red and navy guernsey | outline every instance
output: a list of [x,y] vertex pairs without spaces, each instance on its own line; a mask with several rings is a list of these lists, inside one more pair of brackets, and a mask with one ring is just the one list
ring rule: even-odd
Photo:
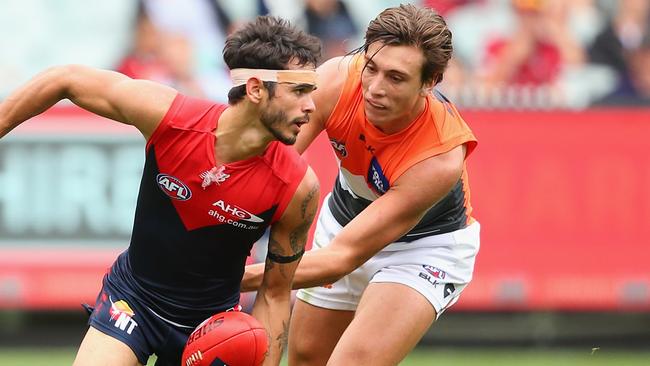
[[146,160],[139,192],[131,241],[128,249],[120,255],[109,272],[108,281],[119,288],[133,294],[158,315],[178,324],[194,326],[214,313],[230,308],[239,302],[241,280],[246,259],[253,245],[264,233],[266,229],[281,217],[306,172],[307,165],[293,148],[276,141],[270,143],[263,155],[232,163],[220,164],[215,158],[215,131],[219,117],[228,106],[192,98],[179,94],[146,145]]

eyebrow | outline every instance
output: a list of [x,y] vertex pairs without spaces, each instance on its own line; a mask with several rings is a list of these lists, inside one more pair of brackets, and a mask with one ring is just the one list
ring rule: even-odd
[[302,83],[298,84],[294,84],[292,87],[293,90],[306,89],[311,89],[315,90],[316,89],[316,85],[307,83]]
[[[407,73],[403,71],[396,69],[390,69],[385,72],[387,73],[392,73],[397,74],[405,78],[410,78],[411,76]],[[372,59],[367,57],[368,56],[364,56],[366,62],[366,66],[367,65],[371,63],[375,66],[376,66],[376,64]]]

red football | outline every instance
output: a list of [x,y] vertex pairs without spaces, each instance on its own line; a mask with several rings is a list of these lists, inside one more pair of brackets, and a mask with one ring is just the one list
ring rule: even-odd
[[267,332],[262,324],[249,314],[236,311],[230,311],[216,314],[207,319],[196,328],[189,337],[182,355],[182,366],[257,366],[262,364],[268,348]]

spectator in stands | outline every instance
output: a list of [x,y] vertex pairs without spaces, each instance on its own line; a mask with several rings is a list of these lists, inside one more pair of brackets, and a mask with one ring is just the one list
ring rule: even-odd
[[345,3],[339,0],[306,0],[305,17],[307,21],[307,31],[312,34],[320,38],[323,43],[323,58],[327,59],[338,56],[342,56],[351,49],[346,47],[346,42],[352,38],[356,37],[358,30],[346,7]]
[[629,84],[629,89],[624,92],[620,89],[604,98],[596,103],[600,105],[607,105],[650,106],[650,28],[647,28],[640,44],[635,48],[625,53],[625,61],[626,79]]
[[635,98],[637,93],[636,76],[631,75],[632,59],[643,58],[645,44],[642,48],[644,33],[648,34],[650,27],[649,21],[650,15],[650,0],[621,0],[617,4],[614,14],[604,29],[599,33],[589,51],[589,57],[591,62],[608,66],[615,71],[618,76],[618,82],[613,92],[598,103],[620,102],[628,97]]
[[456,8],[460,6],[466,5],[466,4],[479,1],[484,1],[482,0],[423,0],[423,5],[434,9],[440,14],[444,16]]
[[480,74],[488,87],[498,87],[506,85],[531,86],[549,86],[556,82],[564,65],[581,64],[584,60],[584,51],[575,40],[568,28],[567,15],[567,5],[560,0],[512,0],[512,5],[516,15],[517,24],[511,36],[495,39],[486,45],[485,58]]
[[201,90],[208,98],[223,102],[227,101],[227,93],[231,82],[219,50],[223,47],[228,29],[230,20],[225,13],[214,0],[142,0],[146,11],[152,22],[164,35],[173,47],[186,48],[189,53],[188,57],[176,58],[173,50],[165,49],[173,54],[162,55],[173,63],[172,67],[177,68],[181,67],[183,62],[187,62],[190,70]]
[[198,97],[204,96],[203,90],[195,78],[193,66],[192,49],[187,39],[181,35],[166,33],[153,24],[142,2],[140,3],[136,20],[133,44],[131,50],[116,69],[129,77],[137,79],[146,79],[172,86],[185,94]]
[[[323,59],[327,59],[345,54],[356,47],[359,35],[358,25],[359,21],[349,9],[349,2],[342,0],[256,0],[256,7],[259,15],[265,15],[269,14],[287,19],[305,30],[321,39],[323,46]],[[371,4],[362,1],[366,6]]]

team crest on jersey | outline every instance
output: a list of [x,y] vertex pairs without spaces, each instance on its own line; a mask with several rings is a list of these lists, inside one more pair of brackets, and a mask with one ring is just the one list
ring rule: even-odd
[[388,179],[386,178],[378,161],[376,157],[372,157],[368,171],[367,180],[368,184],[377,192],[380,194],[383,194],[390,188]]
[[192,193],[188,186],[177,178],[170,175],[161,173],[157,175],[156,180],[160,189],[168,196],[173,199],[184,201],[188,200],[192,197]]
[[212,168],[200,174],[199,177],[203,179],[201,186],[203,189],[207,188],[210,184],[215,183],[219,185],[224,182],[231,176],[225,173],[225,166],[220,165]]
[[132,319],[135,314],[126,301],[122,300],[115,302],[111,301],[110,316],[110,321],[113,322],[114,320],[114,326],[119,329],[126,332],[127,334],[131,334],[138,324]]
[[330,143],[333,148],[340,157],[343,158],[347,157],[348,154],[344,143],[339,141],[335,139],[330,139]]

